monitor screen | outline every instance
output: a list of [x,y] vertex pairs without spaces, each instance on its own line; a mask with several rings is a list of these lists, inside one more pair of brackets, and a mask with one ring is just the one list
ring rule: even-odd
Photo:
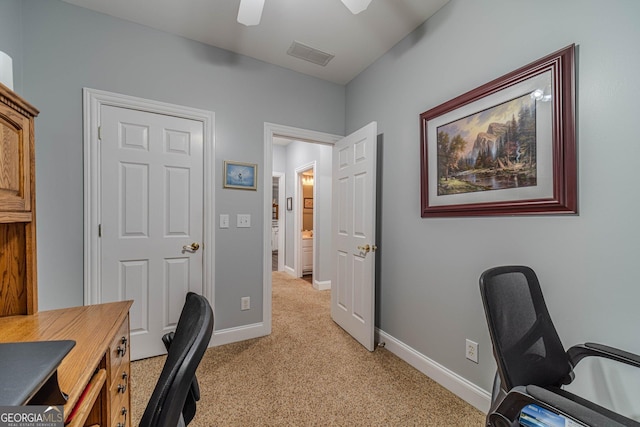
[[582,424],[558,414],[536,405],[531,404],[523,408],[520,417],[520,425],[527,427],[584,427]]

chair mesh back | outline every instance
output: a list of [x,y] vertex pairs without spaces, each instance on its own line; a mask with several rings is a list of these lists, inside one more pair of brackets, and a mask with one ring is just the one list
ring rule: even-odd
[[211,307],[205,298],[199,295],[189,292],[178,322],[162,371],[138,427],[173,427],[177,426],[183,410],[185,401],[194,378],[196,370],[204,354],[213,331],[213,315]]
[[503,386],[507,390],[520,385],[558,386],[565,382],[571,370],[568,358],[549,315],[536,275],[529,267],[519,266],[495,267],[484,272],[480,279],[480,288],[499,373]]

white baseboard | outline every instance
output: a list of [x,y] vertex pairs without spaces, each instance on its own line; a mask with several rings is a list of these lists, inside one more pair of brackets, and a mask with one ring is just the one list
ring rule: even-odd
[[285,264],[284,271],[287,273],[292,276],[296,277],[294,269],[286,265]]
[[319,290],[330,290],[331,288],[331,280],[323,281],[314,280],[313,287],[314,289]]
[[222,345],[246,340],[260,337],[268,335],[266,331],[264,323],[260,322],[255,324],[245,325],[237,327],[214,331],[210,346],[218,346]]
[[423,355],[414,349],[381,330],[376,328],[377,341],[385,344],[385,348],[441,385],[484,413],[486,414],[490,408],[491,394],[487,391],[481,388],[447,368]]

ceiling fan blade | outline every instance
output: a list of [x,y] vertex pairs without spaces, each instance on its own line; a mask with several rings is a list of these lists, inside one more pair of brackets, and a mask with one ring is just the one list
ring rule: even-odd
[[263,8],[265,0],[241,0],[240,3],[237,20],[240,23],[249,26],[258,25],[260,22]]
[[341,0],[346,7],[354,14],[357,14],[367,9],[372,0]]

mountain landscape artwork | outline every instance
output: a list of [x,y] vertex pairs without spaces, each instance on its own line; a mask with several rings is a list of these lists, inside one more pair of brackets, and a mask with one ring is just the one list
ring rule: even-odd
[[575,44],[568,46],[435,106],[420,114],[420,185],[421,217],[472,217],[514,215],[544,215],[577,214],[577,158],[575,100]]
[[437,175],[438,179],[437,192],[438,196],[533,186],[537,186],[536,151],[536,101],[528,92],[527,94],[447,124],[437,127]]

